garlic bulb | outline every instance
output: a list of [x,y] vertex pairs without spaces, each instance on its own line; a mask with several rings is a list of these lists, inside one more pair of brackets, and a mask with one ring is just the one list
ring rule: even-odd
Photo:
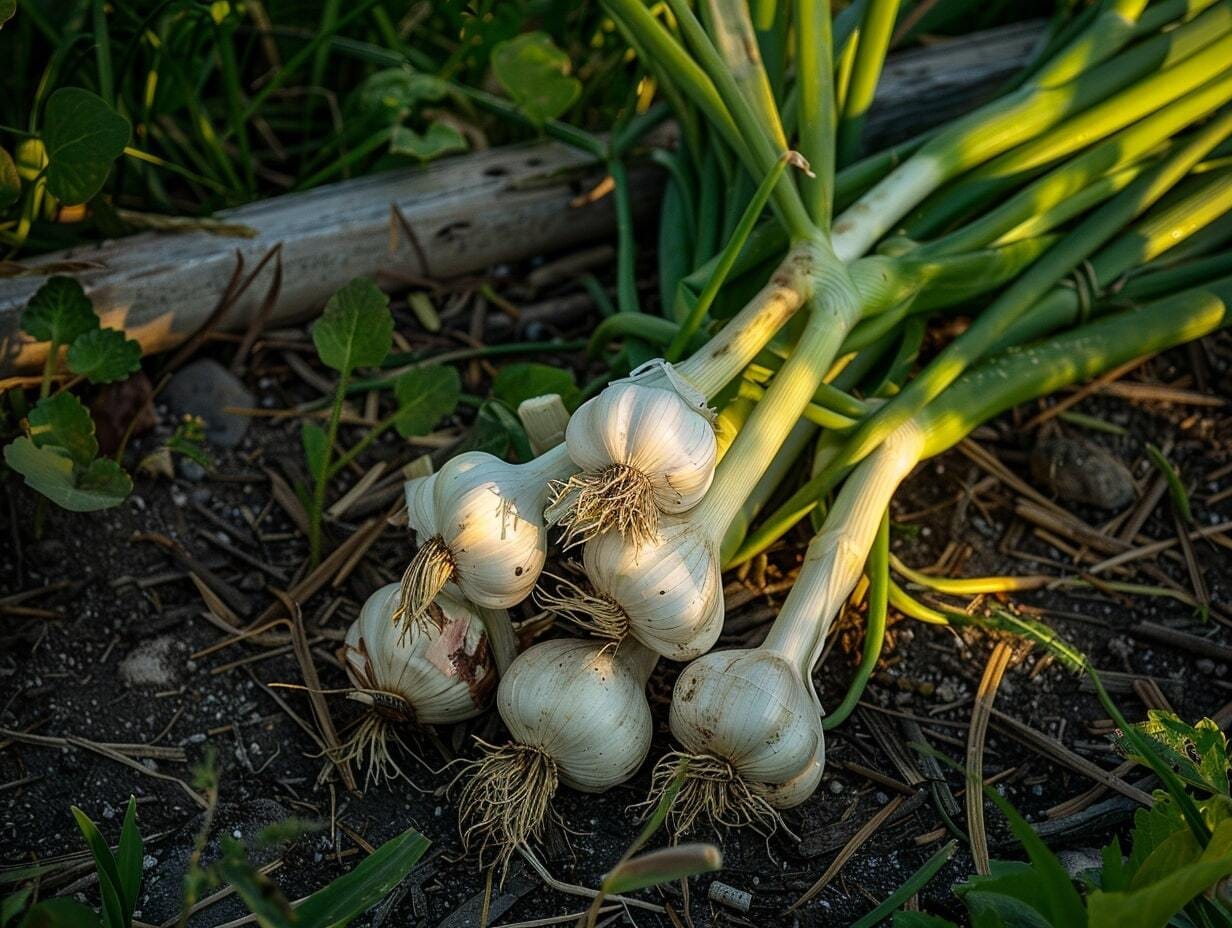
[[660,360],[643,365],[628,379],[612,383],[573,414],[566,429],[566,448],[580,472],[566,480],[554,483],[546,520],[565,527],[565,545],[583,541],[608,531],[616,531],[638,542],[653,538],[661,513],[682,513],[696,505],[710,486],[718,456],[713,414],[704,396],[675,372],[672,366]]
[[721,632],[724,611],[720,570],[713,535],[694,518],[676,517],[664,521],[655,537],[640,544],[613,532],[589,540],[583,552],[583,562],[592,590],[586,593],[576,588],[559,588],[555,594],[539,593],[541,604],[597,635],[619,641],[630,636],[658,654],[673,660],[687,660],[709,651]]
[[454,723],[475,717],[482,711],[496,682],[496,670],[484,626],[475,610],[452,587],[441,591],[428,606],[433,621],[402,630],[393,619],[400,591],[397,583],[384,586],[370,596],[348,630],[339,656],[355,689],[349,696],[371,708],[347,746],[347,757],[367,761],[369,779],[390,778],[397,770],[386,745],[390,724],[406,723],[423,726]]
[[657,657],[632,641],[619,646],[597,640],[557,639],[539,643],[519,655],[499,684],[496,704],[513,740],[504,746],[484,745],[484,756],[473,764],[473,773],[460,798],[461,829],[466,845],[495,850],[502,860],[518,845],[538,837],[551,812],[551,801],[560,783],[585,792],[601,792],[626,780],[645,761],[654,725],[644,689]]
[[449,460],[436,474],[407,482],[405,489],[410,527],[415,531],[420,547],[405,571],[397,619],[403,624],[421,620],[434,596],[449,582],[455,582],[466,598],[485,608],[509,608],[524,599],[535,586],[546,557],[547,530],[542,517],[550,480],[566,478],[573,468],[562,445],[526,464],[514,465],[481,451],[465,452]]
[[[690,777],[673,810],[675,829],[686,832],[699,815],[707,814],[719,823],[730,827],[751,826],[769,832],[779,826],[777,810],[799,804],[811,795],[820,780],[824,757],[824,733],[821,723],[821,708],[810,680],[803,677],[799,666],[779,652],[763,649],[712,652],[692,662],[683,670],[674,690],[669,719],[670,731],[684,749],[676,755],[690,758]],[[674,767],[674,758],[661,764]]]
[[665,790],[681,755],[691,762],[672,809],[676,832],[687,830],[700,815],[726,825],[747,825],[767,831],[779,826],[778,810],[802,803],[818,787],[824,763],[824,737],[821,706],[811,678],[830,627],[859,578],[878,527],[892,495],[922,455],[926,435],[914,422],[907,422],[857,468],[843,486],[820,533],[811,541],[798,577],[761,648],[713,652],[693,661],[681,674],[675,685],[669,718],[670,730],[684,750],[668,755],[656,768],[654,789]]

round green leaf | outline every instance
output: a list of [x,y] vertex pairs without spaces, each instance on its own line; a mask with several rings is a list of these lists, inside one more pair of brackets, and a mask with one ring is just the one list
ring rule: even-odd
[[0,0],[0,28],[6,22],[13,17],[16,11],[16,0]]
[[573,408],[580,398],[580,392],[570,371],[540,363],[529,362],[509,364],[500,369],[492,383],[492,394],[515,410],[524,400],[548,394],[558,394],[567,407]]
[[6,150],[0,148],[0,209],[4,209],[16,202],[21,192],[21,181],[15,164],[12,158]]
[[130,139],[131,128],[127,119],[113,110],[103,99],[85,89],[70,87],[57,90],[48,100],[44,117],[43,139],[48,160],[47,187],[52,194],[65,203],[73,204],[86,202],[102,187],[113,162],[123,151]]
[[73,341],[67,355],[68,368],[74,373],[87,377],[92,383],[101,384],[120,380],[140,369],[141,347],[136,341],[126,338],[121,330],[109,329],[96,329],[82,334]]
[[24,476],[27,485],[46,496],[63,509],[78,512],[90,512],[113,507],[121,503],[132,491],[132,479],[110,458],[95,459],[85,468],[78,471],[68,453],[61,448],[37,446],[32,440],[22,437],[5,447],[4,457],[8,467]]
[[411,370],[399,377],[395,384],[395,394],[399,407],[395,426],[400,435],[407,437],[423,435],[431,431],[440,420],[455,411],[460,395],[461,381],[455,368],[447,366],[433,366]]
[[55,276],[48,279],[33,296],[22,313],[20,323],[23,330],[34,339],[41,341],[51,341],[58,345],[70,343],[80,335],[99,328],[99,321],[91,302],[78,282],[70,277]]
[[313,341],[322,362],[339,373],[349,373],[359,366],[377,366],[384,360],[392,346],[393,319],[388,307],[388,297],[368,278],[356,278],[341,289],[327,302],[323,315],[313,326]]
[[93,421],[88,411],[76,396],[66,391],[41,399],[28,416],[31,438],[37,446],[62,448],[76,464],[85,468],[98,454],[98,445]]
[[515,37],[496,46],[491,57],[493,73],[498,81],[528,119],[538,124],[559,117],[580,97],[582,84],[570,74],[571,66],[568,56],[555,45],[550,36],[542,32],[532,32]]

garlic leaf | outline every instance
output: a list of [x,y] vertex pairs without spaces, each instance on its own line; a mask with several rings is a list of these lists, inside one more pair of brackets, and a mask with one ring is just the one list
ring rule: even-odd
[[53,446],[64,450],[77,465],[85,467],[97,456],[98,448],[94,423],[88,411],[76,396],[70,393],[64,392],[40,400],[28,417],[31,438],[38,447]]
[[571,75],[571,64],[567,55],[555,45],[550,36],[543,32],[530,32],[500,43],[492,50],[491,63],[495,77],[526,117],[538,125],[562,115],[581,95],[582,83]]
[[541,363],[527,362],[506,365],[499,370],[492,384],[492,394],[515,410],[524,400],[548,394],[559,394],[568,409],[574,409],[582,396],[571,371]]
[[21,192],[21,181],[15,164],[12,158],[6,150],[0,148],[0,209],[6,208],[18,200]]
[[4,460],[9,467],[23,476],[27,485],[46,496],[63,509],[78,512],[88,512],[109,508],[120,504],[132,490],[132,481],[115,462],[108,458],[97,458],[79,473],[67,451],[62,448],[50,446],[40,447],[29,438],[21,437],[4,448]]
[[400,376],[395,384],[395,396],[399,405],[395,426],[400,435],[405,438],[427,434],[443,418],[449,415],[456,409],[460,395],[461,385],[458,373],[454,367],[440,365],[414,369]]
[[123,379],[140,368],[141,348],[136,341],[126,338],[121,330],[106,328],[87,332],[76,338],[70,346],[67,357],[68,368],[74,373],[85,376],[94,384],[103,384]]
[[327,303],[323,314],[312,328],[313,341],[322,362],[339,373],[348,375],[359,366],[378,366],[386,357],[392,346],[393,319],[388,306],[388,297],[369,279],[357,277],[333,295]]
[[36,340],[53,342],[56,346],[69,343],[82,334],[99,328],[99,321],[91,302],[78,282],[72,278],[61,276],[53,276],[46,281],[31,298],[21,315],[20,323],[22,330]]
[[48,100],[44,117],[43,141],[49,163],[46,178],[49,192],[66,204],[84,203],[97,193],[107,178],[114,160],[122,154],[130,139],[131,128],[127,119],[118,113],[100,97],[82,88],[66,87],[55,91]]

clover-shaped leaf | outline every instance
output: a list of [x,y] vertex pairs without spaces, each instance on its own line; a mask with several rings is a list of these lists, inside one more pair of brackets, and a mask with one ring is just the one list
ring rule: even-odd
[[47,188],[55,197],[68,204],[84,203],[96,194],[107,178],[113,161],[122,154],[130,139],[131,128],[127,119],[119,114],[100,97],[82,88],[69,87],[56,90],[47,101],[44,119],[43,139],[49,164],[47,170]]
[[53,446],[64,450],[72,461],[83,467],[88,466],[98,453],[98,445],[93,421],[88,411],[76,396],[66,391],[41,399],[28,416],[31,440],[40,448]]
[[427,434],[443,418],[455,411],[460,395],[461,383],[456,369],[450,366],[438,365],[411,370],[399,377],[395,384],[395,395],[399,406],[395,426],[401,436],[409,437]]
[[322,362],[339,373],[350,374],[356,367],[380,365],[392,347],[393,318],[388,307],[388,297],[368,278],[356,278],[339,290],[327,303],[323,314],[313,327],[313,341]]
[[97,458],[83,468],[78,468],[66,449],[52,446],[41,447],[29,438],[21,437],[4,448],[4,458],[9,467],[24,476],[26,484],[68,511],[85,512],[106,509],[120,504],[132,491],[131,479],[116,462],[108,458]]
[[450,152],[466,151],[468,147],[466,140],[458,129],[443,122],[433,122],[422,134],[403,126],[395,126],[391,132],[389,149],[392,154],[413,156],[424,162]]
[[107,328],[89,331],[76,338],[70,346],[67,357],[68,368],[74,373],[85,376],[93,383],[102,384],[120,380],[140,369],[141,347],[136,341],[126,338],[122,331]]
[[72,342],[75,338],[100,326],[91,302],[78,282],[70,277],[53,276],[44,283],[30,300],[21,315],[21,328],[34,339],[50,342],[57,346]]
[[568,56],[554,44],[550,36],[542,32],[532,32],[515,37],[496,46],[490,58],[494,76],[528,119],[540,125],[563,114],[581,95],[582,83],[570,74],[571,66]]

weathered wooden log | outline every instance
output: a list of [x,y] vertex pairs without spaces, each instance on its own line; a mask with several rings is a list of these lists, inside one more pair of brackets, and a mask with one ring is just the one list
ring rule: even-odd
[[[35,269],[66,261],[87,262],[91,268],[78,273],[106,327],[122,327],[149,352],[168,348],[191,336],[215,310],[241,258],[248,273],[279,245],[283,277],[268,319],[274,323],[318,310],[325,298],[353,277],[394,269],[417,276],[450,277],[608,237],[615,226],[610,198],[574,208],[569,201],[600,179],[602,170],[581,153],[552,142],[537,142],[448,159],[422,168],[386,172],[258,202],[220,213],[218,219],[254,229],[254,238],[223,237],[205,232],[149,232],[45,255],[27,262]],[[1023,63],[1042,34],[1038,23],[1001,28],[895,55],[889,60],[869,122],[870,137],[878,144],[905,137],[974,104]],[[28,341],[18,327],[19,312],[43,280],[37,275],[0,280],[0,375],[42,364],[46,346]],[[275,277],[271,260],[220,321],[223,329],[242,328],[262,305]],[[642,218],[654,214],[662,177],[644,163],[631,170],[635,207]]]

